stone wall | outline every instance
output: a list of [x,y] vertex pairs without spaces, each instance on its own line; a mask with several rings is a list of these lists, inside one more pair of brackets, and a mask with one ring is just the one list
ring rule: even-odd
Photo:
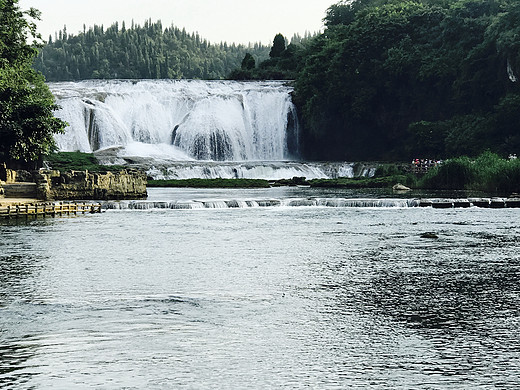
[[17,173],[15,170],[7,169],[5,163],[1,163],[3,164],[0,164],[0,184],[8,184],[15,183],[17,178]]
[[115,173],[110,172],[106,173],[91,173],[87,171],[77,171],[63,172],[51,170],[41,170],[34,173],[34,179],[37,184],[38,199],[49,200],[111,200],[134,199],[143,199],[147,197],[146,185],[147,183],[147,178],[145,173],[135,170],[125,170]]

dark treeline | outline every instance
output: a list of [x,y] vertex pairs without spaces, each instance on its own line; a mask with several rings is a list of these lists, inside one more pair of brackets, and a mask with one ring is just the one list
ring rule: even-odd
[[305,57],[296,77],[296,98],[303,118],[305,154],[307,158],[352,160],[365,159],[409,159],[416,157],[442,158],[464,154],[474,156],[488,149],[505,156],[520,149],[520,4],[517,0],[360,0],[353,2],[341,2],[329,8],[325,21],[326,29],[301,56]]
[[251,53],[247,52],[241,63],[240,67],[231,72],[228,78],[236,80],[264,80],[268,79],[283,80],[294,80],[298,75],[299,71],[312,42],[319,35],[306,32],[303,37],[296,33],[288,43],[287,39],[281,34],[277,34],[274,38],[272,47],[269,51],[269,58],[262,61],[257,62]]
[[211,44],[196,33],[189,33],[174,26],[163,28],[160,21],[153,23],[150,19],[142,25],[132,24],[128,29],[124,23],[116,23],[106,29],[102,26],[95,26],[76,35],[68,34],[65,26],[54,38],[50,37],[47,43],[41,50],[35,62],[35,68],[43,73],[48,81],[62,81],[92,79],[109,79],[118,78],[127,79],[142,78],[151,79],[174,78],[223,79],[238,66],[247,51],[257,60],[267,59],[270,47],[257,44],[247,46],[223,43]]

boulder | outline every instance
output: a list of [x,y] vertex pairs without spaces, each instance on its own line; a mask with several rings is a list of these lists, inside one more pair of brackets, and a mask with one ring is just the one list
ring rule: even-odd
[[520,197],[514,197],[516,198],[511,197],[506,200],[506,207],[509,208],[520,208]]
[[432,232],[425,232],[421,234],[420,237],[424,239],[438,239],[439,237],[438,235]]
[[402,192],[409,191],[412,190],[408,187],[400,183],[397,183],[392,187],[393,191]]

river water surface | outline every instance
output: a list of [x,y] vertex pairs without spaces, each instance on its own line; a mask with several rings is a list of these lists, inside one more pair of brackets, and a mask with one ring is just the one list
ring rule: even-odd
[[[327,389],[516,389],[520,384],[520,213],[514,209],[440,209],[409,207],[344,207],[300,206],[282,201],[277,207],[177,210],[166,208],[108,210],[102,214],[0,224],[0,388],[5,389],[187,389],[304,388]],[[290,199],[310,195],[285,189],[236,191],[226,190],[150,190],[151,201],[185,201],[201,199]],[[321,197],[351,197],[360,195],[351,193],[314,193]],[[435,232],[439,239],[421,239],[423,232]]]

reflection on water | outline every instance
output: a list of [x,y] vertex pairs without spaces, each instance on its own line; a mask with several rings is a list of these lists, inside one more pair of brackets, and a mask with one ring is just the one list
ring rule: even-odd
[[[0,387],[8,389],[55,388],[201,388],[208,389],[237,388],[404,389],[517,388],[520,383],[520,223],[516,209],[375,209],[371,208],[339,209],[312,207],[182,210],[110,210],[102,214],[0,225]],[[239,197],[237,192],[215,191],[200,192],[152,190],[152,199]],[[422,232],[434,232],[439,239],[421,239]]]

